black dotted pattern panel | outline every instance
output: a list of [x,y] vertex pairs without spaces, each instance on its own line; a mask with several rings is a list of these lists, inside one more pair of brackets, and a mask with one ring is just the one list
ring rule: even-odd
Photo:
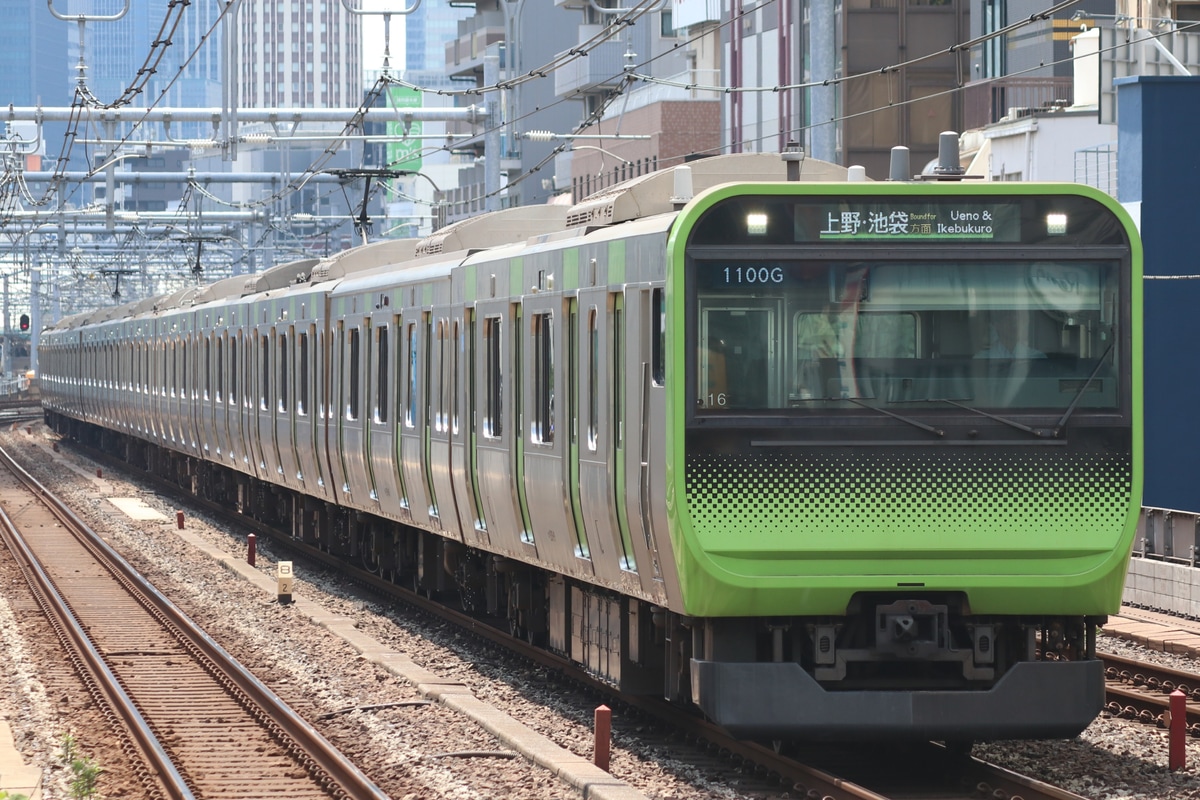
[[801,458],[783,454],[759,456],[692,456],[687,460],[686,499],[698,534],[729,534],[752,527],[768,534],[818,529],[826,535],[852,535],[865,530],[961,531],[970,529],[985,538],[1038,530],[1040,536],[1121,530],[1131,501],[1131,464],[1127,455],[1069,453],[1062,449],[1032,448],[1022,451],[961,451],[939,456],[914,457],[912,451],[884,453],[851,450]]

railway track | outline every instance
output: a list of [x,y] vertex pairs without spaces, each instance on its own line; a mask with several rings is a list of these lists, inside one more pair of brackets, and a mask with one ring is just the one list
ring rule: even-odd
[[1186,697],[1187,727],[1189,736],[1200,737],[1200,674],[1176,669],[1112,654],[1099,653],[1106,666],[1106,710],[1113,715],[1166,727],[1171,693],[1176,690],[1182,691]]
[[152,587],[45,488],[0,449],[0,536],[19,566],[95,703],[106,709],[115,735],[124,739],[123,749],[140,759],[139,776],[149,798],[283,797],[305,799],[385,797],[364,775]]

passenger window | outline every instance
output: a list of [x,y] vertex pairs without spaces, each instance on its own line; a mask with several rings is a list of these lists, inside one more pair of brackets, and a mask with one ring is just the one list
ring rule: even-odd
[[502,419],[502,340],[501,336],[502,320],[498,317],[489,317],[484,320],[483,338],[484,344],[484,409],[483,429],[484,435],[490,438],[500,438],[503,432]]
[[359,417],[359,391],[360,369],[360,332],[358,328],[353,328],[349,331],[348,344],[348,384],[347,419],[356,421]]
[[388,367],[390,359],[389,348],[389,326],[385,324],[377,327],[377,384],[375,416],[375,421],[379,423],[388,423],[388,402],[389,398],[388,375]]
[[531,366],[533,371],[533,400],[531,412],[530,439],[533,443],[552,444],[554,439],[553,417],[554,407],[554,362],[552,314],[542,313],[531,316],[532,334],[533,362]]

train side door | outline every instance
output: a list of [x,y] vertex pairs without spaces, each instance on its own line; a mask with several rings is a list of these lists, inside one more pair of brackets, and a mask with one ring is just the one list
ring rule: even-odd
[[453,487],[451,442],[452,432],[452,394],[455,390],[455,363],[457,342],[454,333],[457,320],[452,323],[448,308],[434,309],[430,361],[430,381],[426,396],[426,427],[428,442],[426,469],[430,491],[430,505],[436,512],[438,523],[444,531],[454,532],[459,539],[463,534],[455,508],[456,498]]
[[242,440],[243,470],[252,475],[257,475],[259,461],[257,440],[257,408],[255,370],[257,344],[257,331],[252,325],[248,324],[241,329],[241,343],[242,357],[240,365],[242,393],[240,398],[242,419],[241,428]]
[[530,529],[534,534],[540,560],[553,563],[568,574],[590,576],[593,572],[586,537],[577,536],[570,501],[573,490],[565,483],[569,472],[565,456],[570,435],[564,424],[565,400],[570,393],[565,367],[571,362],[563,342],[568,320],[560,294],[538,294],[525,297],[520,344],[525,365],[521,372],[523,458],[520,465]]
[[196,392],[198,399],[195,405],[199,453],[206,461],[215,458],[215,385],[213,373],[213,363],[215,356],[212,329],[206,317],[204,323],[197,325],[194,338],[197,363],[197,383]]
[[249,458],[245,442],[245,403],[244,399],[245,383],[243,374],[245,358],[245,338],[243,332],[235,326],[229,329],[227,356],[227,377],[228,391],[226,397],[227,418],[229,426],[229,458],[234,468],[245,473],[250,469]]
[[297,452],[295,427],[296,423],[295,405],[297,389],[295,380],[296,368],[296,325],[278,325],[275,334],[275,362],[274,375],[276,383],[275,414],[275,440],[279,461],[280,479],[289,487],[298,490],[302,489],[301,472]]
[[341,363],[340,377],[341,385],[339,415],[339,447],[343,472],[342,501],[357,508],[363,508],[373,505],[367,471],[366,458],[368,443],[367,426],[364,418],[366,380],[364,376],[367,346],[363,341],[370,336],[370,330],[363,317],[351,316],[338,322],[341,327]]
[[152,358],[153,370],[153,404],[152,415],[155,438],[158,444],[166,446],[170,440],[167,416],[168,410],[167,401],[169,342],[165,321],[160,318],[155,323],[156,328]]
[[341,504],[350,489],[345,464],[343,434],[346,399],[346,345],[347,333],[344,319],[329,317],[336,321],[328,330],[326,361],[328,367],[325,377],[327,391],[324,415],[324,435],[334,502]]
[[475,309],[468,307],[460,314],[456,311],[451,319],[452,355],[449,419],[450,465],[452,488],[459,527],[465,542],[481,547],[489,547],[488,531],[480,511],[481,504],[475,479],[478,436],[475,393],[476,373],[476,328]]
[[298,468],[301,483],[306,494],[331,499],[327,470],[327,462],[322,456],[325,450],[323,415],[325,404],[320,393],[321,381],[317,367],[318,348],[316,326],[310,321],[306,321],[296,327],[295,364],[295,401],[293,406]]
[[579,360],[580,366],[580,441],[578,466],[580,510],[597,575],[607,583],[636,582],[639,565],[625,522],[619,514],[618,447],[620,429],[621,356],[622,340],[618,333],[624,306],[617,301],[622,295],[600,288],[581,290],[579,297],[580,317]]
[[[249,328],[250,336],[252,340],[250,374],[251,400],[250,409],[251,429],[250,442],[254,472],[261,481],[277,482],[274,452],[273,410],[270,396],[271,342],[271,329],[265,325],[256,325]],[[261,312],[261,307],[255,309],[257,318]]]
[[200,456],[202,433],[200,429],[203,410],[201,396],[203,369],[201,336],[197,323],[196,313],[190,313],[185,316],[186,329],[183,335],[183,347],[182,360],[183,384],[181,397],[183,424],[185,431],[185,442],[187,451],[194,456]]
[[518,504],[514,465],[515,453],[520,437],[513,411],[515,401],[513,387],[519,380],[513,360],[511,339],[520,334],[511,330],[517,327],[506,301],[489,301],[477,305],[478,323],[475,328],[476,372],[475,477],[482,516],[491,545],[501,552],[524,556],[532,555],[532,535],[527,532]]
[[213,434],[211,458],[216,463],[227,465],[228,459],[228,424],[227,403],[225,395],[228,384],[225,372],[226,366],[227,333],[223,326],[218,325],[211,328],[212,348],[213,393],[212,397],[213,415]]
[[[620,346],[616,368],[622,371],[619,412],[623,433],[618,442],[618,468],[621,475],[619,503],[625,532],[640,566],[638,573],[643,591],[665,601],[663,574],[669,567],[664,565],[657,546],[654,509],[659,506],[665,515],[665,494],[652,493],[651,442],[654,430],[665,430],[665,398],[661,389],[657,389],[653,371],[655,346],[661,346],[662,295],[644,287],[628,287],[623,294],[624,310],[613,322],[624,327],[616,332]],[[659,478],[665,475],[664,460]],[[657,529],[665,535],[667,527]]]
[[132,352],[133,360],[133,377],[135,395],[132,399],[134,416],[131,421],[135,435],[142,438],[150,439],[150,414],[149,393],[150,389],[149,366],[149,349],[147,328],[143,320],[137,327],[130,325],[126,332],[127,342]]
[[406,310],[403,319],[401,366],[402,384],[397,388],[400,393],[401,417],[399,421],[399,451],[401,478],[406,494],[409,513],[414,524],[438,528],[437,511],[433,507],[429,491],[426,468],[428,434],[427,429],[428,406],[424,396],[428,393],[429,371],[429,343],[432,327],[430,312],[418,308]]
[[374,488],[382,515],[393,519],[408,520],[409,516],[405,501],[406,497],[396,462],[398,421],[396,417],[396,339],[400,318],[393,313],[390,307],[381,302],[375,315],[372,330],[371,362],[368,368],[372,376],[371,408],[369,421],[370,437],[367,455]]

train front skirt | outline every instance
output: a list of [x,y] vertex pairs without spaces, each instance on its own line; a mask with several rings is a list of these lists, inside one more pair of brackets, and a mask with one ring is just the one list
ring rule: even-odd
[[691,660],[692,699],[710,719],[739,738],[772,739],[852,739],[991,740],[1021,738],[1070,738],[1084,730],[1101,711],[1104,699],[1103,664],[1097,660],[1066,662],[1032,661],[1015,664],[991,689],[980,691],[827,691],[797,663],[740,663]]

